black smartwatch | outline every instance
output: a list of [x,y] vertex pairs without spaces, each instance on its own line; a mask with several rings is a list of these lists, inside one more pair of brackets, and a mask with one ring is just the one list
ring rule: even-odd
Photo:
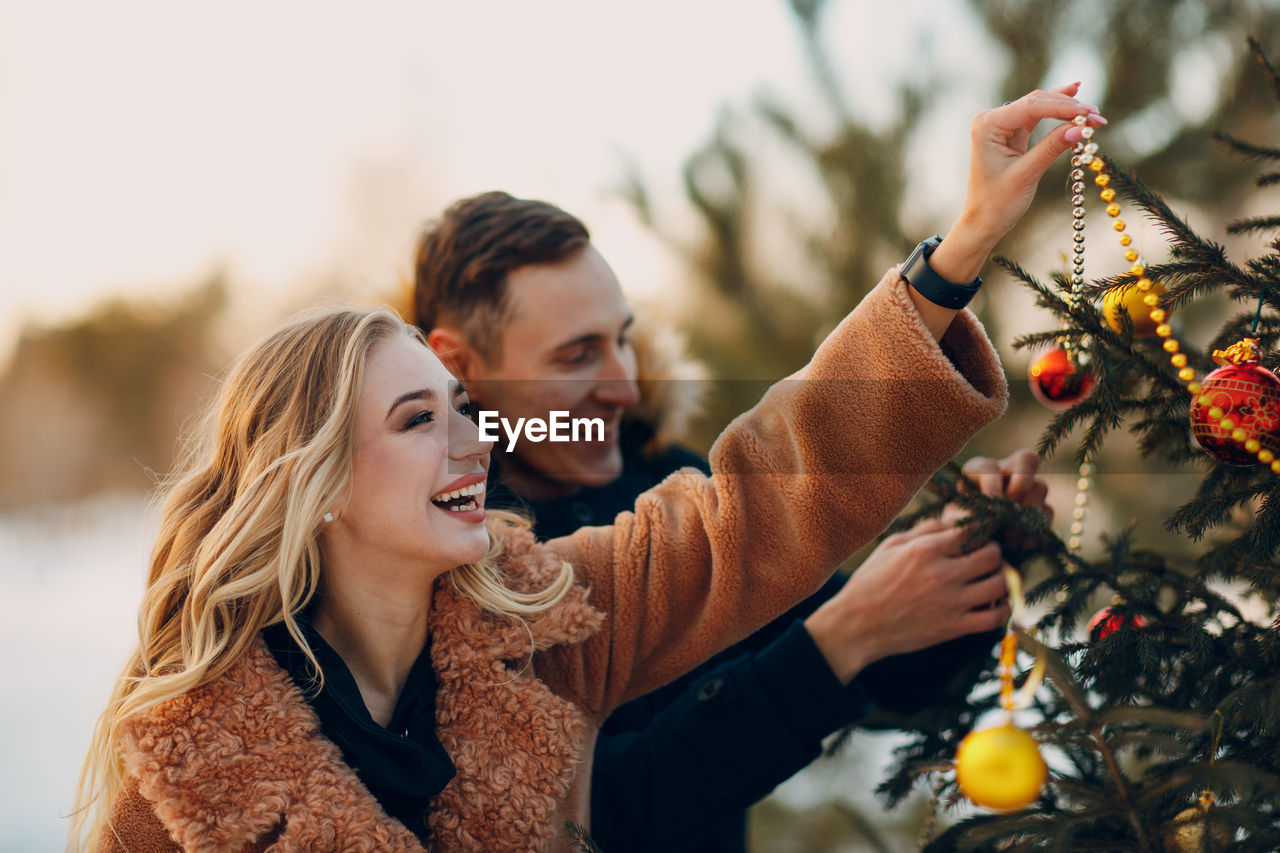
[[942,307],[958,310],[967,305],[977,292],[983,282],[980,277],[968,284],[955,284],[939,276],[929,265],[928,259],[941,243],[944,238],[940,235],[935,235],[919,243],[901,267],[901,274],[915,290],[931,302]]

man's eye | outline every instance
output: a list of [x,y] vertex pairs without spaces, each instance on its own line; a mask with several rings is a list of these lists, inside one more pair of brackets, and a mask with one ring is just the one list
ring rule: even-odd
[[419,413],[411,417],[405,424],[405,429],[411,429],[420,425],[434,421],[434,413],[428,410]]
[[563,353],[560,359],[562,363],[569,365],[578,365],[586,363],[591,356],[592,350],[586,346],[582,346]]

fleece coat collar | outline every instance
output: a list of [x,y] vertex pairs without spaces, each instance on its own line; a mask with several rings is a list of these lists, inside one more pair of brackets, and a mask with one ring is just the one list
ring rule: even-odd
[[[122,740],[126,776],[136,779],[139,793],[154,805],[155,814],[184,851],[244,850],[421,853],[423,849],[409,829],[385,814],[332,743],[320,735],[318,717],[261,642],[227,672],[206,686],[165,701],[128,722]],[[487,613],[443,579],[434,590],[431,657],[438,676],[437,733],[459,771],[431,805],[432,850],[526,850],[543,848],[563,830],[552,824],[552,814],[571,786],[589,725],[582,710],[537,679],[537,652],[582,641],[600,629],[604,616],[587,603],[587,590],[577,586],[556,607],[524,623]],[[511,535],[504,567],[514,588],[540,589],[559,567],[559,559],[522,532]]]

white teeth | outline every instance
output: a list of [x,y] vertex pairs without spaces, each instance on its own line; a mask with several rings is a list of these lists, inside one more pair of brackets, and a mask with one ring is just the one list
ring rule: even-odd
[[474,501],[470,501],[465,504],[449,507],[450,511],[455,512],[465,512],[474,510],[478,507]]
[[485,485],[484,481],[480,481],[469,486],[456,490],[440,494],[433,497],[432,501],[441,503],[465,496],[475,496],[485,492]]

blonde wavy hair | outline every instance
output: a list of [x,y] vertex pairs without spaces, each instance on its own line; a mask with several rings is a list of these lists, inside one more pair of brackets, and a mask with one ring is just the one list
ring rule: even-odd
[[[352,466],[352,434],[367,354],[378,341],[406,335],[427,345],[421,333],[389,311],[332,309],[299,317],[268,336],[235,362],[164,492],[160,529],[152,555],[138,621],[139,640],[96,726],[78,783],[68,840],[68,850],[94,849],[124,775],[119,749],[122,724],[131,715],[219,678],[251,649],[263,628],[283,621],[318,673],[320,668],[295,619],[317,591],[322,569],[318,538],[324,514],[347,494]],[[545,611],[563,598],[573,584],[573,570],[567,563],[545,589],[527,594],[508,588],[498,565],[505,529],[529,524],[513,513],[491,511],[486,518],[491,543],[485,558],[449,572],[455,588],[491,612],[519,619]]]

